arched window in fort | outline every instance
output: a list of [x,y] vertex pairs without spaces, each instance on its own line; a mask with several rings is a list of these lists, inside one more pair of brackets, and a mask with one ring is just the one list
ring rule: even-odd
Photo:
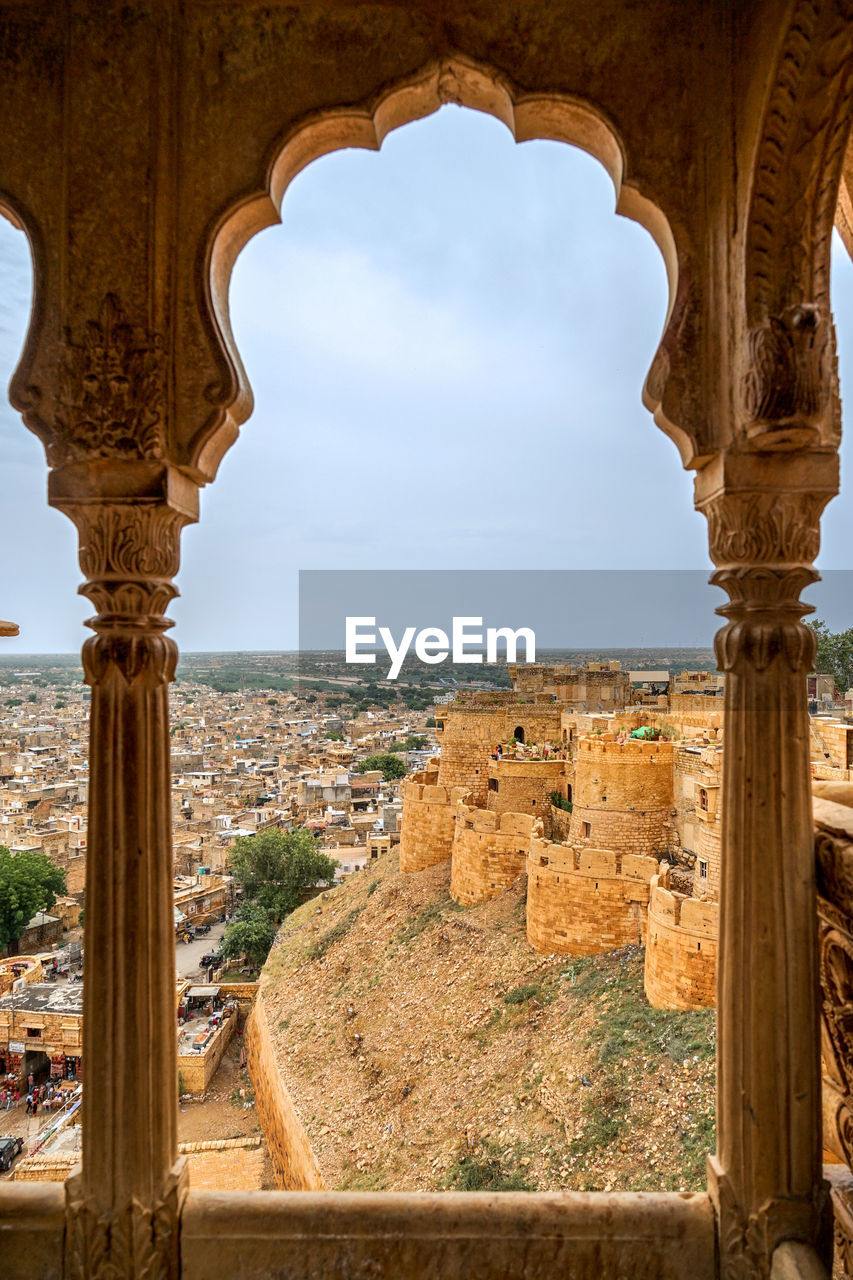
[[522,726],[517,726],[514,731],[514,738],[518,743],[524,744],[525,740],[525,734],[524,730]]

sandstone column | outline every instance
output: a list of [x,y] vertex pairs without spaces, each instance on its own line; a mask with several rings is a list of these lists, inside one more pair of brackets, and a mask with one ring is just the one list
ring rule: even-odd
[[[165,633],[172,623],[163,615],[176,592],[171,580],[178,569],[180,529],[195,516],[196,488],[173,470],[156,463],[63,468],[52,475],[51,500],[73,519],[80,533],[80,561],[86,580],[81,589],[97,610],[88,624],[95,632],[82,649],[85,679],[91,687],[89,817],[86,889],[84,1021],[84,1140],[82,1173],[68,1183],[67,1275],[74,1277],[169,1277],[177,1274],[177,1230],[182,1181],[176,1140],[177,1085],[168,690],[177,660],[177,647]],[[122,496],[103,496],[111,486]]]
[[837,464],[834,456],[765,455],[718,458],[697,477],[697,504],[708,517],[711,554],[717,568],[712,580],[729,594],[729,602],[717,610],[729,620],[716,637],[717,661],[726,674],[720,949],[718,988],[718,1148],[710,1169],[710,1188],[718,1206],[723,1276],[767,1277],[774,1248],[785,1238],[816,1244],[822,1217],[815,882],[809,764],[809,733],[805,678],[814,658],[814,637],[801,618],[810,608],[799,599],[802,589],[818,578],[812,566],[819,547],[819,514],[836,487]]

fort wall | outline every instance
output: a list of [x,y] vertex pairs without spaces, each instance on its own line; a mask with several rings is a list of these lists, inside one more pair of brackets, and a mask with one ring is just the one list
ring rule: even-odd
[[707,896],[718,902],[719,897],[721,876],[721,824],[718,818],[698,822],[698,837],[696,845],[696,864],[694,868],[694,893],[698,896]]
[[266,1141],[279,1190],[325,1190],[324,1183],[315,1156],[279,1070],[267,1021],[262,992],[256,1000],[246,1024],[245,1033],[248,1069],[255,1093],[256,1112]]
[[466,906],[487,900],[506,890],[526,870],[531,834],[535,827],[541,832],[541,825],[529,814],[508,812],[501,814],[474,808],[460,802],[456,805],[450,892],[455,901]]
[[564,843],[568,841],[571,821],[571,813],[564,809],[558,808],[551,803],[550,810],[550,827],[549,838],[558,843]]
[[593,848],[582,848],[550,842],[534,836],[531,840],[528,861],[527,938],[534,950],[542,953],[561,952],[576,956],[603,953],[623,946],[640,943],[645,935],[645,920],[651,880],[657,871],[657,862],[653,858]]
[[719,915],[718,903],[687,897],[668,888],[666,875],[657,875],[652,879],[648,913],[648,926],[644,982],[646,995],[653,1008],[690,1009],[713,1007],[716,1003],[716,979]]

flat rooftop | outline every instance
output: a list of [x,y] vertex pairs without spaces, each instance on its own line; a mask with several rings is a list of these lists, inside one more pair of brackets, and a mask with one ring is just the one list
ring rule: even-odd
[[83,1009],[83,983],[59,982],[53,983],[36,983],[26,984],[18,991],[0,998],[0,1010],[13,1010],[17,1013],[31,1012],[42,1013],[50,1012],[63,1014],[82,1015]]

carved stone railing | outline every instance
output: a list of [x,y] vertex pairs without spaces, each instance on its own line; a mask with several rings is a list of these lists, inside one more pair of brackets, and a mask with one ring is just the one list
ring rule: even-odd
[[853,1273],[853,1089],[853,785],[845,783],[821,784],[815,800],[815,847],[817,863],[820,975],[822,993],[821,1010],[821,1045],[823,1065],[823,1148],[841,1163],[824,1167],[830,1176],[834,1214],[836,1255],[845,1275]]

